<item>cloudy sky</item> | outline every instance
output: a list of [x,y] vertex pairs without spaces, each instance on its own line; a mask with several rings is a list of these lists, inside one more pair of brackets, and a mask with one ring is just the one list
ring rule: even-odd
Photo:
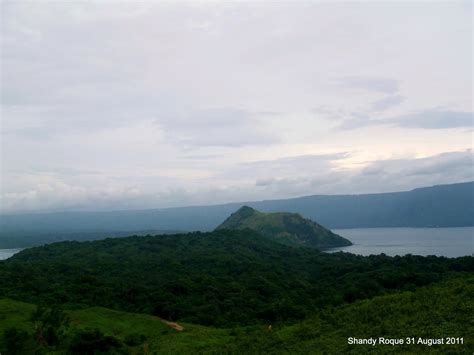
[[99,210],[162,207],[290,197],[314,194],[364,193],[404,190],[422,186],[473,180],[472,2],[298,2],[192,3],[41,1],[37,2],[1,2],[1,182],[0,205],[3,212],[54,210]]

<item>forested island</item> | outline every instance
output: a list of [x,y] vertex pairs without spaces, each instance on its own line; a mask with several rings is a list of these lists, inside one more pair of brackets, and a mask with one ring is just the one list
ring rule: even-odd
[[291,245],[301,245],[321,249],[335,247],[347,246],[352,244],[350,241],[334,233],[330,230],[312,220],[306,219],[300,215],[295,213],[286,213],[282,212],[276,213],[264,213],[247,206],[243,206],[226,219],[223,223],[218,226],[216,230],[228,229],[231,230],[243,230],[248,229],[257,232],[262,235],[272,238],[281,243]]

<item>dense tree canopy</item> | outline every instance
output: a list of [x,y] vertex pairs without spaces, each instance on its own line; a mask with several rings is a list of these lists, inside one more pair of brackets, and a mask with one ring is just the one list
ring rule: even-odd
[[311,249],[281,245],[250,230],[236,231],[220,230],[212,233],[197,233],[108,239],[90,242],[65,242],[24,250],[10,259],[0,263],[0,295],[35,303],[50,303],[97,305],[125,311],[153,314],[169,319],[208,325],[225,326],[301,319],[327,306],[351,302],[400,289],[408,290],[440,280],[454,273],[473,271],[473,257],[451,259],[440,257],[422,257],[418,256],[390,257],[383,255],[365,257],[342,253],[328,254]]

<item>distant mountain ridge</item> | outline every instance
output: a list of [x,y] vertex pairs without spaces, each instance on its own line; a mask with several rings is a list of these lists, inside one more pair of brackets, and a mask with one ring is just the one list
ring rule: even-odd
[[332,232],[324,227],[313,221],[305,218],[298,214],[281,212],[267,213],[260,212],[248,206],[243,206],[226,219],[223,223],[218,226],[216,230],[224,229],[235,230],[249,229],[257,232],[265,236],[270,237],[281,243],[291,245],[302,245],[317,248],[326,248],[352,245],[350,241]]
[[[103,212],[68,212],[0,215],[0,244],[4,237],[26,236],[33,238],[40,235],[55,235],[76,232],[84,233],[93,231],[95,236],[102,233],[104,237],[115,235],[110,231],[128,231],[159,230],[190,231],[194,230],[209,231],[215,228],[234,211],[245,205],[249,206],[263,212],[286,212],[299,213],[305,218],[314,220],[330,229],[341,228],[410,227],[457,227],[474,226],[474,182],[454,184],[420,188],[405,192],[353,195],[319,195],[288,199],[234,203],[210,206],[203,206],[142,210]],[[48,239],[43,238],[41,243]]]

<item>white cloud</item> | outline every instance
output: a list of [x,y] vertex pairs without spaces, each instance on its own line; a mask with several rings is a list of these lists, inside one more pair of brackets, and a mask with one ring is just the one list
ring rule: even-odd
[[284,198],[316,194],[348,194],[407,190],[412,188],[439,184],[474,180],[474,172],[472,165],[474,156],[471,150],[459,152],[453,152],[422,158],[391,159],[367,162],[355,169],[340,169],[339,162],[350,157],[345,153],[316,156],[302,156],[240,164],[228,169],[225,174],[213,174],[211,179],[217,183],[210,185],[207,179],[188,179],[188,174],[184,173],[178,178],[175,172],[167,177],[166,171],[124,172],[119,176],[109,175],[101,171],[85,171],[67,170],[60,172],[15,172],[6,182],[9,192],[3,194],[0,204],[4,212],[12,212],[24,210],[109,210],[132,209],[208,204],[255,200]]
[[370,91],[382,93],[387,94],[396,94],[399,90],[399,85],[397,81],[393,79],[387,78],[360,77],[359,77],[346,77],[338,79],[338,83],[341,87],[345,88]]
[[372,109],[375,111],[383,111],[393,107],[395,107],[401,104],[404,100],[403,96],[398,95],[394,95],[392,96],[388,96],[378,100],[372,103]]
[[185,147],[190,146],[205,146],[238,147],[247,145],[254,146],[273,144],[278,142],[278,138],[274,137],[263,128],[263,122],[250,113],[240,109],[224,108],[214,108],[212,109],[204,109],[187,112],[172,112],[161,116],[155,121],[158,126],[162,127],[168,139],[173,142]]
[[[468,150],[473,144],[469,125],[472,109],[472,26],[470,4],[458,3],[254,3],[124,3],[96,1],[83,2],[2,2],[1,87],[2,208],[6,210],[80,208],[148,207],[255,198],[285,197],[312,192],[365,191],[369,188],[388,190],[448,179],[437,173],[411,175],[401,184],[396,173],[385,174],[380,184],[364,184],[364,177],[389,168],[384,164],[362,165],[363,159],[390,160],[398,156],[418,157],[436,156],[443,152]],[[469,176],[466,165],[458,165],[452,181]],[[334,130],[340,123],[355,130]],[[358,170],[361,165],[367,168],[365,176]]]

